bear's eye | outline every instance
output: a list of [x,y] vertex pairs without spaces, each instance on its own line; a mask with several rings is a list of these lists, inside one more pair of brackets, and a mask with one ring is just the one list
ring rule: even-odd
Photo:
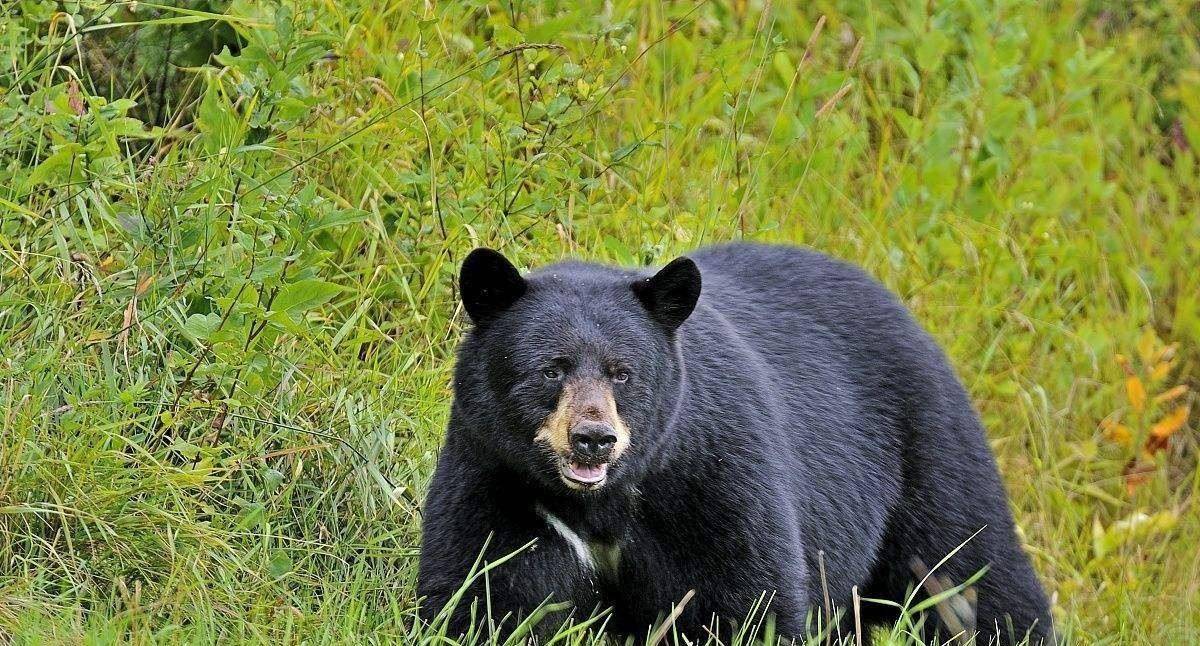
[[545,379],[550,380],[558,380],[562,378],[562,373],[558,369],[552,368],[547,368],[542,370],[542,375]]
[[625,370],[617,370],[612,376],[612,381],[619,384],[624,383],[629,380],[629,372]]

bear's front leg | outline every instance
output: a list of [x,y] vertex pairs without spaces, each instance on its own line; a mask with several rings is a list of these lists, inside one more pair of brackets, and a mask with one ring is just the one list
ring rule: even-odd
[[710,495],[645,495],[640,524],[621,551],[620,588],[615,596],[616,624],[627,633],[644,634],[647,625],[662,621],[677,604],[694,591],[675,618],[673,627],[695,641],[705,642],[711,632],[727,644],[738,627],[759,624],[772,614],[778,633],[803,641],[808,601],[806,590],[807,573],[801,540],[792,513],[766,490],[760,497],[736,495],[736,488],[719,483]]
[[542,638],[553,635],[569,616],[584,620],[601,605],[594,572],[580,557],[577,546],[565,540],[529,502],[506,499],[468,473],[444,474],[440,464],[434,481],[441,479],[426,501],[418,586],[421,620],[438,628],[444,623],[446,635],[457,636],[472,632],[505,638],[532,616],[543,615],[531,633]]

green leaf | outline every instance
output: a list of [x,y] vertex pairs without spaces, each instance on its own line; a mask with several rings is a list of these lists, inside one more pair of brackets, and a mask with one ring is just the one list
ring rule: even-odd
[[276,491],[283,482],[285,478],[284,474],[275,468],[268,468],[263,471],[264,488],[268,491]]
[[283,272],[286,260],[283,256],[271,256],[258,264],[250,274],[250,279],[256,282],[279,275]]
[[493,25],[493,39],[496,44],[502,47],[507,47],[519,44],[525,42],[524,36],[519,31],[508,25],[500,23]]
[[351,208],[335,211],[326,215],[310,225],[307,230],[311,233],[323,229],[367,220],[370,215],[366,210]]
[[273,578],[279,578],[289,573],[293,567],[293,562],[289,555],[283,550],[274,550],[268,564],[268,574]]
[[184,459],[191,460],[195,459],[200,453],[200,448],[194,444],[182,439],[178,439],[170,445],[170,449],[180,454]]
[[263,523],[266,517],[265,507],[262,503],[241,501],[243,506],[238,515],[236,522],[236,528],[244,530],[248,530],[256,528]]
[[784,83],[790,83],[792,77],[795,73],[796,68],[785,50],[779,50],[773,57],[772,62],[775,72],[779,75],[779,79]]
[[238,118],[233,108],[223,96],[219,88],[220,80],[216,78],[211,78],[200,104],[196,124],[208,153],[218,153],[225,149],[236,147],[241,143],[240,139]]
[[946,54],[949,50],[951,43],[950,38],[940,31],[935,29],[930,31],[922,37],[916,51],[916,61],[919,68],[923,70],[932,71],[940,67]]
[[564,93],[556,96],[546,105],[546,114],[552,117],[555,117],[567,110],[571,103],[571,99],[570,96]]
[[83,160],[79,158],[84,148],[78,143],[68,143],[63,145],[32,170],[26,184],[31,188],[43,183],[49,184],[79,182],[82,178],[81,169],[83,165]]
[[334,297],[343,289],[339,286],[329,282],[317,279],[308,279],[285,285],[276,298],[271,309],[276,312],[282,312],[295,316],[324,304]]
[[208,341],[220,328],[222,317],[216,313],[211,313],[207,314],[194,314],[188,317],[183,326],[184,332],[198,342]]

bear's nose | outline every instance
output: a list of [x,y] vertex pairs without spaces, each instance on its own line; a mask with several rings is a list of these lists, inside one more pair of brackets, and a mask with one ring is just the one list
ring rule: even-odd
[[570,434],[570,441],[571,447],[577,458],[584,460],[606,461],[611,453],[617,439],[615,432],[609,424],[603,422],[589,421],[580,421],[573,428]]

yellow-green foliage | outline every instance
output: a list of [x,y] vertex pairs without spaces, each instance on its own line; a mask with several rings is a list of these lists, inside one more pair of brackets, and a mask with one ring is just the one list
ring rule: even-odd
[[732,239],[790,241],[859,263],[898,293],[945,348],[980,408],[1004,473],[1022,535],[1053,598],[1060,627],[1078,643],[1191,643],[1200,631],[1200,479],[1194,406],[1200,358],[1200,52],[1195,1],[1120,3],[1033,0],[644,2],[204,0],[157,4],[15,0],[0,7],[0,632],[22,641],[412,641],[435,638],[412,627],[420,503],[447,413],[452,350],[465,322],[452,285],[457,262],[474,245],[496,246],[527,267],[570,256],[633,264],[657,264],[701,244]]

